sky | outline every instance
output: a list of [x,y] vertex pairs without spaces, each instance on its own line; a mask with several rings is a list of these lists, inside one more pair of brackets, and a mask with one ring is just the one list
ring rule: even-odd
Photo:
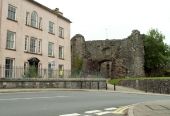
[[160,32],[164,34],[166,38],[165,41],[169,46],[170,44],[170,1],[168,0],[35,0],[42,4],[52,9],[59,8],[60,11],[63,12],[63,15],[72,21],[71,28],[71,37],[72,37],[76,34],[82,34],[85,38],[85,40],[94,40],[117,39],[122,39],[127,37],[131,34],[132,30],[136,29],[140,31],[141,33],[145,34],[152,28],[157,28]]

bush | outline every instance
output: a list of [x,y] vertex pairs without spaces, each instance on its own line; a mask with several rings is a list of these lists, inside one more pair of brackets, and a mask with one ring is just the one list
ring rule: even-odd
[[24,76],[22,77],[27,78],[35,78],[40,77],[38,75],[37,68],[35,66],[31,66],[24,72]]

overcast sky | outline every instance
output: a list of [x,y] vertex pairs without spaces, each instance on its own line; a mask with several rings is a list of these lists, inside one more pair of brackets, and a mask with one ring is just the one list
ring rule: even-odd
[[52,9],[59,8],[61,12],[63,12],[65,17],[69,18],[72,22],[71,27],[71,37],[78,33],[83,35],[84,36],[86,40],[90,40],[119,39],[125,38],[130,35],[132,30],[134,29],[138,29],[141,33],[145,33],[149,31],[148,30],[152,28],[156,28],[163,33],[166,37],[166,38],[165,42],[169,44],[170,46],[170,1],[168,0],[35,0],[42,4]]

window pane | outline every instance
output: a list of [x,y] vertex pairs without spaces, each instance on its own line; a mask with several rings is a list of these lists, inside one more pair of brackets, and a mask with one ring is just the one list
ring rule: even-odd
[[15,32],[7,31],[7,37],[6,48],[10,49],[14,49],[15,39]]
[[13,64],[14,60],[12,59],[7,58],[5,61],[5,77],[10,78],[12,78],[13,74]]
[[14,6],[10,5],[8,5],[8,18],[14,20],[16,20],[16,8]]
[[50,56],[54,56],[53,52],[54,53],[53,47],[54,49],[54,44],[49,42],[48,47],[48,55]]
[[64,38],[64,29],[61,27],[59,27],[59,37]]
[[29,12],[26,12],[26,25],[29,25],[29,23],[28,23],[30,19],[29,18],[29,14],[30,16]]
[[30,52],[35,53],[36,53],[36,38],[31,38],[30,43]]
[[41,52],[42,40],[38,40],[38,53],[42,53]]
[[54,33],[54,23],[50,21],[49,24],[49,31],[50,33]]
[[37,27],[38,20],[38,16],[36,12],[34,12],[36,11],[32,12],[31,17],[31,26],[36,27]]
[[61,46],[59,48],[59,58],[63,59],[64,57],[64,48],[65,47]]
[[64,65],[59,65],[59,76],[62,77],[64,76]]

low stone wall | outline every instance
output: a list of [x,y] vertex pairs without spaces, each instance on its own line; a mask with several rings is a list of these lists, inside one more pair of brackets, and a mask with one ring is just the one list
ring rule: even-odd
[[66,79],[42,79],[44,80],[40,79],[17,79],[13,80],[15,79],[9,80],[0,80],[0,89],[5,88],[3,89],[16,88],[60,88],[77,89],[107,89],[107,84],[105,79],[88,79],[80,78],[78,79],[68,78]]
[[156,80],[147,79],[143,80],[124,80],[119,83],[119,85],[127,87],[133,88],[147,92],[159,93],[166,94],[170,94],[170,80],[166,79],[168,80]]

